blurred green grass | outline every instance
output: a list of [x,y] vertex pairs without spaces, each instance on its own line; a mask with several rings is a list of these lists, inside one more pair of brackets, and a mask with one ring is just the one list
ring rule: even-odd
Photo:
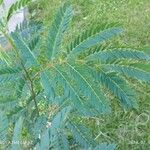
[[[92,25],[98,25],[103,23],[106,22],[110,23],[115,22],[119,23],[123,27],[125,31],[124,35],[120,37],[119,44],[120,44],[124,46],[129,46],[131,47],[141,49],[139,48],[145,49],[150,47],[150,30],[149,32],[150,26],[150,1],[148,0],[72,0],[68,2],[70,2],[73,6],[74,10],[74,17],[72,22],[71,27],[72,36],[74,36],[82,31]],[[36,15],[36,19],[42,20],[47,25],[49,25],[53,19],[53,17],[57,8],[61,5],[61,1],[66,1],[68,0],[50,0],[44,1],[46,0],[40,0],[37,5],[34,5],[38,11]]]
[[[80,33],[84,30],[94,25],[99,25],[106,22],[109,23],[116,22],[120,24],[124,29],[124,34],[123,34],[112,42],[115,46],[120,47],[129,47],[134,49],[145,50],[150,54],[150,0],[72,0],[69,2],[73,5],[74,11],[74,16],[71,25],[70,31],[67,40],[71,39]],[[136,150],[149,150],[150,146],[150,102],[149,104],[150,96],[150,86],[146,84],[131,81],[131,85],[137,90],[137,94],[140,107],[139,110],[126,112],[119,107],[114,98],[110,99],[113,107],[113,113],[107,116],[100,116],[100,118],[87,119],[80,118],[75,121],[87,124],[91,128],[96,139],[100,141],[105,141],[117,143],[119,150],[129,150],[127,149]],[[32,12],[33,18],[44,22],[47,27],[51,24],[55,13],[57,9],[62,3],[68,0],[39,0],[37,4],[30,7],[30,11]],[[150,71],[150,65],[143,66],[141,63],[141,68]],[[36,13],[33,13],[35,9]]]

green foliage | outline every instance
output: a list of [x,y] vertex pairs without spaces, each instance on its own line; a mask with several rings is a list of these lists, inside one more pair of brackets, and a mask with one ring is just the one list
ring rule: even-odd
[[20,57],[21,55],[21,60],[26,61],[23,63],[27,63],[29,66],[30,67],[32,65],[36,65],[37,63],[35,58],[32,52],[28,46],[26,44],[21,38],[20,36],[14,33],[11,34],[11,35],[14,43],[16,47],[17,50],[18,48],[19,52]]
[[9,21],[11,17],[15,12],[28,5],[32,0],[20,0],[16,1],[14,4],[13,3],[9,9],[8,13],[6,19],[7,17],[7,21]]
[[111,150],[115,149],[115,145],[113,144],[106,145],[108,144],[104,143],[102,143],[104,144],[101,144],[95,147],[94,150]]
[[72,9],[70,5],[69,7],[66,3],[64,6],[60,8],[60,9],[56,15],[54,22],[51,27],[50,32],[49,30],[49,35],[47,39],[48,43],[47,41],[47,48],[46,50],[47,56],[50,60],[54,58],[59,52],[59,51],[61,44],[62,39],[63,41],[64,34],[72,17]]
[[15,150],[19,150],[20,148],[20,144],[17,144],[17,146],[13,143],[20,141],[21,137],[21,132],[23,123],[23,119],[21,116],[19,119],[15,124],[14,131],[12,139],[12,148],[10,149]]
[[[138,63],[148,63],[150,59],[150,56],[142,52],[129,49],[114,49],[106,48],[102,49],[96,46],[102,45],[115,36],[122,32],[122,28],[115,26],[106,26],[105,30],[91,30],[82,33],[66,48],[62,47],[63,38],[72,16],[72,9],[69,4],[64,4],[59,10],[49,31],[46,42],[41,38],[44,28],[40,27],[43,30],[36,30],[40,28],[38,23],[33,24],[33,26],[29,23],[17,27],[16,31],[8,35],[4,30],[1,31],[12,47],[11,53],[13,53],[10,61],[12,61],[9,66],[4,60],[1,60],[0,73],[0,82],[4,88],[1,96],[0,97],[0,109],[3,112],[0,117],[0,124],[4,122],[6,129],[0,126],[0,131],[4,131],[1,136],[7,137],[7,131],[9,124],[14,132],[9,135],[10,141],[21,141],[23,138],[23,129],[26,129],[30,137],[33,141],[32,145],[28,145],[27,149],[63,149],[65,150],[70,149],[102,149],[111,150],[115,149],[115,144],[99,144],[90,133],[89,129],[79,123],[75,123],[71,116],[86,117],[98,117],[102,114],[107,114],[111,112],[109,96],[105,94],[105,88],[118,99],[120,100],[121,104],[126,110],[136,108],[138,107],[135,91],[129,86],[127,80],[131,77],[146,82],[150,82],[150,77],[149,73],[132,65],[135,60]],[[15,10],[25,5],[27,1],[23,2],[19,1],[16,6],[12,6],[9,11],[13,12],[11,9]],[[8,144],[7,146],[13,149],[21,147],[22,149],[22,145],[12,145]],[[39,49],[42,49],[41,43],[45,43],[46,47],[43,51]],[[44,57],[44,61],[41,61],[41,57]],[[10,97],[15,100],[10,101]],[[8,93],[5,92],[7,87]],[[8,107],[8,102],[11,105]]]
[[8,120],[4,113],[1,111],[0,116],[0,124],[1,122],[0,127],[0,140],[7,140],[7,136],[8,124]]
[[3,0],[0,0],[0,6],[3,2]]
[[[98,44],[100,44],[106,41],[107,40],[108,40],[116,35],[117,35],[122,32],[122,29],[118,27],[113,27],[115,28],[110,28],[104,31],[96,33],[91,32],[93,31],[88,32],[90,33],[86,32],[83,34],[82,35],[82,36],[78,37],[78,39],[74,41],[70,48],[71,54],[67,57],[70,57],[70,55],[73,56],[71,55],[76,55],[89,48]],[[81,37],[81,39],[79,38]]]

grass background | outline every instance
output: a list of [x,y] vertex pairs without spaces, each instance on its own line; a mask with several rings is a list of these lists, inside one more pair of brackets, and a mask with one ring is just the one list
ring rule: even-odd
[[[124,29],[124,33],[120,36],[113,40],[112,39],[112,44],[118,47],[129,47],[134,49],[145,50],[149,53],[150,49],[150,0],[70,0],[70,2],[73,6],[74,10],[74,16],[68,33],[69,33],[66,37],[66,41],[73,38],[84,30],[94,25],[100,25],[105,22],[110,23],[119,23]],[[115,102],[114,98],[111,99],[112,103],[113,110],[112,114],[98,118],[88,119],[78,118],[77,121],[87,124],[92,131],[96,139],[101,142],[113,142],[118,144],[117,148],[120,150],[129,150],[127,149],[136,150],[150,150],[150,86],[146,84],[133,81],[132,80],[131,84],[137,91],[138,98],[140,109],[126,112],[119,106]],[[60,5],[68,0],[39,0],[38,3],[34,4],[29,8],[32,13],[32,18],[42,21],[48,27],[49,27],[53,19],[55,12]],[[148,65],[148,70],[150,70],[149,67]]]

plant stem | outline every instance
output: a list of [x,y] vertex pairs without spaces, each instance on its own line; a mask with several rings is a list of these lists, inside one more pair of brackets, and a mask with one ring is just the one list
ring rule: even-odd
[[34,101],[36,110],[39,117],[39,111],[37,103],[36,98],[35,99],[36,95],[34,89],[34,87],[32,79],[31,79],[29,74],[24,65],[21,63],[26,75],[27,79],[30,81],[31,93],[32,96]]

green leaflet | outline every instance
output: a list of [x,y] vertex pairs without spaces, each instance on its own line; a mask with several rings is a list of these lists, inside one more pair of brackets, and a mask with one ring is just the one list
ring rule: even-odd
[[110,49],[112,50],[107,50],[101,51],[97,53],[95,53],[87,57],[86,60],[99,60],[103,62],[108,61],[119,59],[128,59],[143,60],[150,60],[150,56],[145,53],[144,52],[130,49]]
[[60,149],[65,150],[69,150],[69,142],[65,134],[63,133],[64,131],[60,129],[64,129],[66,125],[68,118],[72,108],[69,106],[66,107],[62,108],[61,110],[57,112],[57,114],[53,117],[53,121],[52,119],[50,130],[51,128],[50,132],[51,130],[50,134],[51,132],[51,140],[53,140],[57,143],[55,144],[54,145],[55,149],[62,150]]
[[36,146],[36,150],[48,150],[49,148],[50,138],[49,133],[49,129],[46,129],[41,137],[40,144],[39,142]]
[[13,4],[12,4],[8,11],[7,18],[6,16],[7,21],[9,21],[12,15],[17,11],[24,7],[32,1],[33,0],[18,0]]
[[25,20],[19,25],[18,25],[15,32],[18,32],[22,37],[24,41],[28,46],[30,50],[31,50],[35,57],[36,59],[39,56],[40,52],[41,44],[42,46],[41,34],[43,30],[43,26],[42,23],[34,21],[29,21],[31,20],[27,21]]
[[10,74],[8,75],[13,74],[19,73],[23,70],[19,67],[13,67],[15,68],[11,67],[3,67],[5,68],[0,68],[0,75]]
[[47,44],[46,53],[49,60],[54,59],[56,55],[60,52],[60,48],[62,40],[63,40],[64,34],[67,28],[72,17],[72,7],[67,5],[66,3],[64,6],[60,8],[60,9],[56,15],[55,19],[49,32],[49,34],[47,38],[48,40],[47,39]]
[[[110,111],[110,109],[108,105],[107,106],[105,101],[104,103],[103,97],[104,98],[101,94],[100,96],[100,90],[99,93],[92,87],[93,85],[84,79],[85,78],[77,73],[76,75],[75,82],[76,84],[77,82],[77,86],[76,87],[73,83],[72,85],[72,80],[70,80],[70,75],[66,74],[62,67],[57,66],[55,68],[59,74],[58,79],[59,77],[59,84],[60,84],[66,89],[69,91],[69,97],[74,106],[80,114],[88,116],[96,116],[102,113],[109,113]],[[87,96],[88,98],[87,100],[84,96]],[[72,72],[75,73],[77,72]],[[65,69],[67,69],[66,67]],[[71,77],[72,79],[72,76]],[[80,89],[81,88],[83,89]]]
[[62,132],[58,131],[57,134],[57,138],[56,149],[59,150],[70,150],[69,146],[69,142],[66,135]]
[[21,98],[23,91],[24,85],[25,87],[26,82],[24,78],[20,78],[18,82],[20,83],[18,83],[17,92],[17,97],[20,98]]
[[47,98],[50,102],[53,102],[55,98],[55,92],[52,86],[51,78],[52,77],[48,75],[46,71],[42,73],[41,74],[41,80],[40,80],[44,90],[44,92]]
[[[51,147],[50,143],[52,142],[52,147],[53,145],[55,148],[56,149],[61,149],[61,148],[65,150],[66,147],[66,149],[70,146],[68,146],[68,141],[67,139],[60,129],[64,128],[66,121],[71,109],[71,107],[64,107],[64,108],[57,112],[57,114],[53,117],[52,122],[48,122],[50,123],[50,127],[45,130],[44,133],[42,133],[40,140],[40,141],[36,146],[37,150],[45,149],[49,149],[50,145]],[[57,142],[56,141],[58,142],[55,145],[53,142]]]
[[135,93],[132,93],[132,91],[129,87],[129,90],[127,86],[126,88],[126,84],[122,79],[120,84],[120,80],[119,82],[120,79],[118,78],[119,79],[111,77],[104,73],[104,74],[102,73],[100,77],[101,79],[102,84],[107,87],[110,91],[111,92],[116,96],[118,97],[121,102],[122,106],[122,107],[129,108],[138,108],[135,98]]
[[19,77],[18,78],[18,74],[9,74],[5,75],[1,75],[0,78],[0,83],[3,84],[7,83],[8,82],[13,82],[17,81]]
[[64,73],[58,65],[57,67],[53,68],[57,71],[58,75],[57,73],[57,79],[55,80],[58,80],[60,85],[61,85],[66,89],[68,89],[66,90],[70,92],[66,94],[68,94],[68,98],[70,98],[71,99],[73,104],[74,104],[74,106],[78,111],[79,112],[84,115],[90,114],[93,112],[90,112],[90,109],[88,113],[87,108],[87,107],[83,100],[81,98],[78,92],[76,92],[76,90],[73,86],[70,79],[68,77],[65,72]]
[[[70,74],[77,84],[77,88],[76,91],[78,91],[82,93],[82,96],[83,95],[88,99],[87,102],[89,106],[90,107],[92,108],[93,106],[93,110],[97,111],[98,114],[105,113],[109,113],[111,109],[107,103],[106,99],[102,93],[101,92],[99,88],[94,82],[92,82],[91,78],[87,78],[90,76],[91,72],[90,73],[85,65],[84,64],[81,68],[81,65],[72,65],[68,63],[67,66],[69,68]],[[67,68],[66,69],[67,71]]]
[[106,41],[117,35],[123,31],[122,28],[116,27],[108,29],[96,34],[92,35],[89,37],[88,37],[83,41],[74,47],[73,45],[72,50],[70,53],[67,57],[70,61],[72,56],[73,57],[87,49],[92,47],[93,46],[98,45],[96,44],[101,44]]
[[106,73],[102,70],[100,72],[96,71],[93,70],[95,69],[91,69],[89,68],[91,71],[94,79],[99,82],[103,85],[118,98],[119,98],[120,101],[123,107],[128,108],[137,108],[138,106],[135,99],[135,94],[133,90],[130,90],[132,89],[128,87],[126,82],[118,76],[112,76]]
[[0,140],[4,142],[7,141],[7,137],[8,127],[9,126],[7,117],[5,115],[1,110],[0,112]]
[[33,126],[32,131],[35,138],[38,138],[39,136],[40,133],[41,135],[41,131],[45,129],[45,127],[47,124],[47,116],[43,115],[39,116],[41,117],[38,117]]
[[115,144],[111,144],[103,143],[101,144],[100,144],[93,149],[96,150],[115,150],[116,149],[116,145]]
[[21,134],[23,123],[23,119],[21,116],[18,121],[16,123],[14,129],[13,137],[12,142],[12,146],[11,150],[20,150],[20,148],[21,144],[19,143],[18,145],[18,142],[21,142]]
[[146,82],[150,82],[150,73],[145,71],[141,69],[128,66],[120,65],[111,64],[109,65],[108,63],[107,65],[103,65],[104,68],[110,71],[112,71],[120,73],[128,76],[132,78],[134,78],[138,80],[140,80]]
[[143,70],[147,72],[150,72],[150,64],[148,62],[147,64],[143,63],[135,63],[130,65],[133,67],[138,68]]
[[53,128],[58,129],[62,127],[63,127],[64,123],[67,119],[67,117],[68,117],[71,110],[71,107],[65,107],[57,113],[54,117],[52,121],[52,124]]
[[93,140],[89,131],[85,126],[78,124],[72,123],[74,122],[69,122],[67,125],[67,127],[71,130],[73,137],[78,144],[84,149],[87,149],[93,146],[94,144],[95,146],[95,141]]
[[37,65],[37,59],[36,61],[35,57],[32,52],[27,45],[20,36],[16,33],[12,33],[11,35],[16,47],[20,54],[22,59],[22,61],[26,61],[24,63],[26,62],[28,67],[30,67],[34,65],[34,66]]
[[10,66],[12,62],[11,61],[9,54],[6,53],[8,52],[2,51],[1,50],[1,45],[0,47],[0,62],[3,61],[4,62],[9,66]]
[[39,150],[40,150],[44,149],[42,150],[46,149],[45,150],[49,149],[49,142],[50,142],[49,138],[50,140],[49,135],[49,129],[47,129],[44,134],[42,138],[41,139],[41,145]]

